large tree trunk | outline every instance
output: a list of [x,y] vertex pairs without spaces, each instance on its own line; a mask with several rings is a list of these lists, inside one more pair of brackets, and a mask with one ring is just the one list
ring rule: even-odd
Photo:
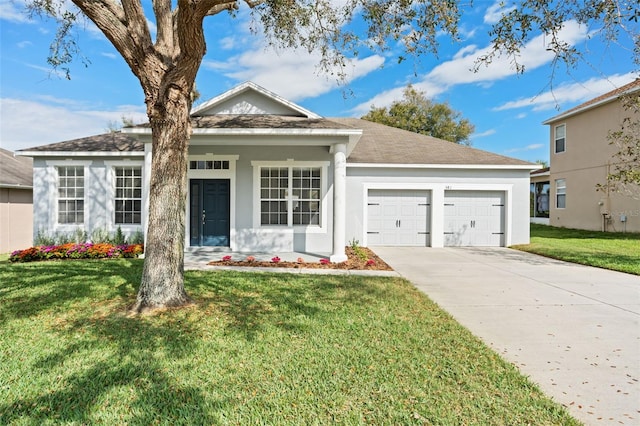
[[141,283],[136,302],[131,308],[132,312],[139,313],[153,309],[183,306],[192,303],[184,288],[184,253],[187,180],[187,167],[188,145],[191,129],[189,114],[191,105],[190,92],[170,84],[163,94],[159,94],[165,100],[158,100],[148,107],[152,132],[152,164],[144,267]]

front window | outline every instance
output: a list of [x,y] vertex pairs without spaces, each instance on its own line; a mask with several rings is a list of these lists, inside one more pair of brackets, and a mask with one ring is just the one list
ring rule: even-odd
[[260,225],[320,225],[321,193],[321,167],[261,167],[260,172]]
[[58,174],[58,224],[84,224],[84,166],[66,166],[57,168]]
[[141,224],[142,176],[142,171],[141,167],[114,167],[115,177],[115,224]]
[[560,153],[565,152],[566,146],[566,128],[564,124],[555,127],[555,153]]
[[565,179],[560,179],[556,180],[556,207],[560,209],[562,209],[566,207],[566,183]]
[[260,187],[261,225],[288,225],[288,203],[289,173],[289,168],[274,167],[272,168],[265,167],[261,169]]

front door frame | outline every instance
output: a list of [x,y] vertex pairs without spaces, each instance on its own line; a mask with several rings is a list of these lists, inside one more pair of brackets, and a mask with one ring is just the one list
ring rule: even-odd
[[[237,162],[240,155],[215,155],[211,153],[205,154],[194,154],[189,156],[189,161],[199,160],[212,161],[229,161],[229,169],[215,170],[198,170],[188,169],[187,178],[187,197],[185,203],[186,207],[185,228],[185,235],[184,244],[185,248],[191,247],[190,240],[190,224],[191,210],[190,212],[191,189],[189,184],[192,179],[228,179],[230,182],[230,219],[229,223],[230,233],[229,247],[231,251],[235,251],[237,246],[236,239],[236,178]],[[201,246],[193,246],[197,248]]]
[[[230,247],[230,219],[231,215],[230,206],[230,179],[189,179],[189,205],[191,208],[191,214],[188,219],[189,225],[189,241],[191,247]],[[221,213],[226,220],[226,224],[223,236],[227,244],[207,244],[207,237],[221,236],[221,229],[215,234],[205,236],[206,220],[211,220],[211,216],[217,215]],[[207,185],[218,185],[222,183],[226,190],[223,196],[225,200],[224,204],[214,204],[211,209],[207,209],[205,217],[205,211],[207,203],[207,198],[206,189]],[[194,193],[193,190],[195,186],[199,187],[198,193]],[[194,238],[194,227],[198,229]],[[194,202],[196,206],[196,211],[193,210]],[[196,237],[197,241],[193,242]]]

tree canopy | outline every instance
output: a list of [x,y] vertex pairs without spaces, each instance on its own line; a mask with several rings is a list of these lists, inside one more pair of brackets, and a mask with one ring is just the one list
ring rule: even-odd
[[442,139],[461,144],[470,145],[469,137],[476,128],[469,120],[461,118],[461,113],[454,110],[446,103],[436,103],[427,98],[424,92],[418,91],[410,85],[404,89],[403,100],[394,101],[390,107],[371,107],[370,111],[362,117],[362,119]]
[[[190,304],[190,300],[184,289],[184,253],[188,148],[191,132],[190,114],[194,81],[206,51],[204,20],[220,13],[235,13],[241,6],[250,8],[253,20],[252,29],[264,35],[270,44],[286,48],[300,48],[321,53],[320,70],[330,71],[346,64],[347,59],[362,50],[393,52],[400,59],[438,53],[440,35],[444,34],[454,41],[459,40],[458,27],[462,13],[474,13],[472,3],[453,0],[347,0],[339,2],[328,0],[151,0],[71,0],[73,7],[66,0],[26,0],[27,7],[31,12],[56,19],[60,26],[51,46],[49,63],[68,72],[70,63],[79,53],[73,28],[85,16],[102,32],[120,54],[139,81],[144,95],[152,136],[152,156],[144,270],[134,311]],[[526,43],[540,34],[545,34],[548,50],[554,54],[555,63],[574,64],[584,53],[562,37],[562,28],[570,21],[584,26],[594,38],[599,36],[609,42],[626,46],[640,66],[640,39],[637,26],[640,11],[635,0],[518,0],[503,6],[501,17],[490,32],[491,48],[478,58],[478,65],[489,63],[499,55],[506,55],[518,71],[525,71],[519,53]]]

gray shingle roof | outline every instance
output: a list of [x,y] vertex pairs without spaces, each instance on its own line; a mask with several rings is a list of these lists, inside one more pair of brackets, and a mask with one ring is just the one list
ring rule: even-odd
[[[463,165],[529,165],[530,163],[423,135],[355,118],[328,118],[312,119],[301,117],[270,115],[221,115],[213,116],[193,117],[193,128],[215,129],[267,128],[282,129],[363,129],[363,135],[348,159],[348,163],[399,164],[440,164]],[[144,151],[144,145],[133,135],[122,133],[108,133],[99,135],[41,146],[25,150],[32,152],[129,152]],[[135,128],[146,128],[149,124],[144,124]]]
[[7,186],[23,186],[29,188],[33,186],[33,166],[32,168],[33,159],[26,157],[17,157],[10,151],[0,148],[0,187]]
[[[221,115],[201,116],[192,116],[192,122],[193,128],[204,129],[240,129],[244,128],[259,129],[265,129],[269,128],[280,129],[342,129],[351,127],[325,118],[311,118],[295,116],[259,114],[236,115],[228,114],[219,114]],[[149,122],[133,127],[142,128],[150,128]]]
[[479,165],[530,165],[528,162],[461,145],[440,139],[355,118],[331,118],[331,120],[363,130],[363,135],[348,159],[350,163],[426,164]]
[[65,141],[22,150],[32,152],[119,152],[144,151],[144,145],[135,136],[114,132]]

